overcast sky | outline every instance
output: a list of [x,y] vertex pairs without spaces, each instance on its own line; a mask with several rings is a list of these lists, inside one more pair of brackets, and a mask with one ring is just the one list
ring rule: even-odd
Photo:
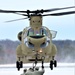
[[[75,0],[0,0],[0,9],[7,10],[27,10],[27,9],[31,10],[44,9],[59,8],[64,7],[75,6],[75,2],[74,2]],[[55,16],[51,17],[53,16],[45,17],[43,19],[43,25],[48,27],[50,30],[54,30],[57,31],[57,35],[55,39],[56,40],[64,40],[68,39],[75,40],[75,14],[70,14],[72,15],[59,16],[61,17],[56,16],[55,18]],[[0,40],[3,39],[17,40],[17,36],[18,32],[22,31],[24,28],[29,26],[29,22],[28,20],[24,20],[7,23],[4,23],[4,21],[6,21],[20,18],[24,18],[24,16],[14,14],[0,13]],[[73,9],[63,10],[61,11],[64,11],[75,10],[75,9],[71,8]],[[54,11],[57,12],[61,12],[59,11]]]

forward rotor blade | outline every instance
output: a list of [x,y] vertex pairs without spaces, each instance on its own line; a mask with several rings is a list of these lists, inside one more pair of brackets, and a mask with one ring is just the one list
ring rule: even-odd
[[28,16],[27,18],[15,19],[16,20],[5,21],[6,22],[11,22],[21,20],[28,19]]
[[4,10],[0,9],[0,13],[29,13],[27,14],[32,13],[41,13],[46,12],[50,12],[58,10],[67,9],[71,8],[75,8],[75,6],[73,6],[69,7],[60,8],[56,8],[45,10],[41,9],[43,10],[37,10],[31,11],[29,10],[25,11],[21,11],[9,10]]
[[61,12],[59,13],[47,14],[41,16],[60,16],[72,14],[75,14],[75,11],[71,11],[67,12]]
[[75,8],[75,6],[70,6],[72,7],[69,7],[57,8],[45,10],[41,10],[44,12],[50,12],[58,10],[67,9],[71,8]]

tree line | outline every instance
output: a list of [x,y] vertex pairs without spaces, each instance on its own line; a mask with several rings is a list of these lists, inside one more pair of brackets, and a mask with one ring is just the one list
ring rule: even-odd
[[[75,41],[69,40],[53,40],[53,42],[57,47],[57,53],[56,57],[55,57],[58,62],[75,62]],[[0,40],[0,64],[1,64],[15,63],[16,61],[16,47],[21,43],[18,41],[7,40],[9,39],[5,40]]]

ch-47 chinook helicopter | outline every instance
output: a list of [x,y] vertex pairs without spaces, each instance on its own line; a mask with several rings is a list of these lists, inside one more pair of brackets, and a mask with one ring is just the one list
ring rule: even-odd
[[[50,66],[49,66],[51,70],[53,70],[53,66],[55,67],[57,66],[57,62],[54,58],[57,52],[57,48],[56,48],[55,44],[52,43],[52,39],[55,38],[57,32],[56,31],[48,30],[50,29],[42,25],[42,18],[45,16],[60,16],[72,14],[75,14],[75,11],[62,12],[49,14],[47,13],[50,12],[59,10],[66,9],[75,8],[75,6],[71,6],[73,7],[56,8],[44,10],[43,9],[39,10],[30,11],[30,10],[25,11],[21,11],[5,10],[0,10],[0,13],[12,13],[20,15],[27,16],[27,18],[23,18],[23,19],[27,19],[28,18],[30,22],[30,26],[25,28],[24,29],[24,30],[18,33],[18,39],[20,40],[21,44],[19,45],[18,46],[16,50],[17,61],[16,62],[16,66],[18,69],[19,70],[23,67],[23,63],[29,63],[34,62],[36,66],[37,62],[39,62],[41,61],[42,65],[42,68],[44,68],[44,62],[50,62]],[[15,21],[17,20],[12,20],[10,21],[6,21],[9,22]],[[48,14],[43,14],[46,13]],[[19,20],[21,19],[16,19]]]

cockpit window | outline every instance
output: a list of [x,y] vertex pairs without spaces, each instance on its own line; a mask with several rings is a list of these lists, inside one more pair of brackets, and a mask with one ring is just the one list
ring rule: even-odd
[[34,35],[34,31],[31,27],[28,31],[27,37],[28,36],[33,36]]
[[[51,36],[52,36],[52,39],[56,37],[57,31],[51,30],[50,30],[46,27],[43,26],[43,27],[38,30],[33,31],[35,30],[30,27],[27,27],[26,30],[27,32],[24,33],[24,38],[27,36],[33,36],[31,37],[35,36],[37,37],[38,36],[47,36],[49,38]],[[49,34],[51,33],[52,35]]]

